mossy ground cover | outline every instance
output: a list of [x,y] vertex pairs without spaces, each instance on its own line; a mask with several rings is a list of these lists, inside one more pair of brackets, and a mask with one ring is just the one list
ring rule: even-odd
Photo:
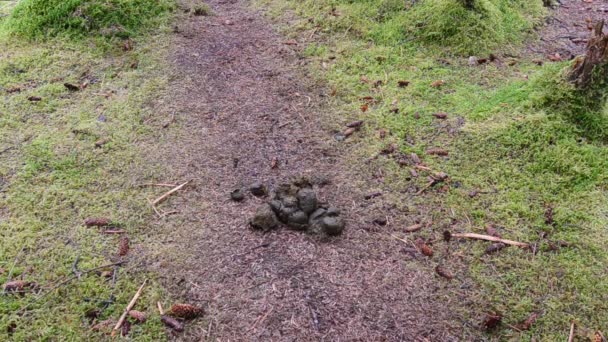
[[[504,238],[535,243],[536,253],[509,247],[493,255],[485,255],[486,242],[452,242],[453,250],[436,254],[436,261],[452,267],[460,281],[445,285],[446,292],[463,297],[464,338],[481,335],[488,339],[557,341],[567,339],[571,321],[576,321],[581,337],[595,330],[608,331],[607,224],[606,208],[608,177],[608,154],[606,125],[608,114],[606,107],[585,110],[568,99],[572,93],[566,85],[555,82],[567,62],[536,65],[531,57],[509,58],[524,42],[533,43],[534,37],[526,33],[542,15],[542,2],[479,1],[490,11],[487,15],[463,14],[453,1],[421,1],[415,4],[386,0],[354,1],[339,0],[309,1],[284,1],[262,0],[257,3],[278,18],[292,12],[286,32],[303,41],[317,34],[320,39],[308,42],[301,52],[313,61],[311,70],[328,84],[335,110],[345,117],[343,121],[366,119],[365,141],[353,159],[366,159],[389,144],[395,144],[402,153],[417,153],[431,169],[448,173],[451,179],[449,188],[436,187],[419,196],[414,193],[427,183],[425,172],[416,178],[394,161],[381,159],[372,166],[385,168],[384,178],[414,215],[424,213],[433,220],[433,227],[420,235],[436,241],[436,250],[444,250],[441,238],[442,231],[485,233],[484,226],[495,225]],[[502,313],[504,324],[493,332],[482,332],[481,323],[486,312]],[[498,62],[469,66],[467,59],[469,52],[485,58],[490,52],[500,56]],[[516,326],[535,311],[540,316],[529,330],[521,331]],[[449,151],[448,157],[430,156],[425,151],[439,147]],[[468,28],[489,26],[501,32],[473,33]],[[375,101],[364,114],[360,108],[366,96],[372,96]],[[431,115],[437,112],[448,112],[448,120],[438,120]],[[379,138],[379,129],[390,132],[384,140]],[[554,248],[558,241],[567,242],[569,246]],[[399,81],[409,81],[408,87],[399,87]],[[431,85],[440,79],[444,84],[435,88]],[[446,6],[444,11],[428,11]]]
[[[125,50],[123,41],[116,37],[104,37],[98,30],[73,39],[73,27],[62,27],[58,22],[41,20],[39,12],[28,12],[31,4],[49,5],[55,2],[23,0],[12,15],[0,19],[2,34],[0,41],[0,189],[0,284],[19,279],[37,284],[37,289],[24,295],[0,294],[0,341],[59,340],[72,341],[102,338],[103,334],[90,330],[93,323],[110,318],[118,318],[144,278],[151,278],[136,307],[153,315],[145,324],[134,326],[129,335],[138,340],[162,340],[166,335],[155,309],[156,300],[163,300],[162,290],[143,266],[145,243],[154,234],[146,229],[145,223],[152,213],[146,199],[152,191],[136,186],[137,182],[157,174],[158,169],[150,169],[138,146],[140,142],[153,140],[155,133],[145,122],[159,114],[151,111],[148,103],[164,89],[167,77],[162,65],[168,45],[168,26],[171,15],[170,6],[159,12],[157,7],[140,18],[141,23],[130,25],[122,23],[128,30],[132,48]],[[118,261],[119,236],[100,234],[97,229],[84,227],[84,219],[90,217],[109,217],[130,235],[131,249],[124,265],[118,268],[116,283],[95,271],[51,290],[63,280],[74,275],[73,266],[78,259],[77,268],[82,271]],[[61,3],[97,4],[101,6],[131,6],[138,2],[118,1],[67,1]],[[67,89],[64,83],[80,86],[80,91]],[[95,320],[86,316],[95,310],[100,314]],[[6,14],[14,6],[5,6]],[[17,31],[35,34],[19,35]],[[102,10],[100,18],[107,17]]]

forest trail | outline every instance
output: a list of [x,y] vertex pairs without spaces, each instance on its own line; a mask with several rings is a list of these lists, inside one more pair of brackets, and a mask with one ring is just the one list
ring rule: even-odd
[[[366,185],[349,165],[339,144],[320,124],[325,116],[319,89],[309,89],[296,53],[262,16],[249,8],[247,1],[208,1],[213,16],[191,18],[178,23],[171,61],[176,66],[168,97],[162,101],[163,110],[174,113],[178,130],[166,138],[164,151],[149,151],[161,165],[170,165],[174,181],[193,180],[180,196],[174,196],[168,204],[180,213],[154,222],[152,228],[166,233],[166,240],[161,242],[163,255],[153,267],[161,274],[163,284],[176,298],[205,307],[205,317],[194,322],[180,339],[190,340],[253,341],[342,341],[457,340],[455,327],[464,324],[451,314],[449,299],[439,295],[446,285],[431,269],[422,270],[420,265],[432,266],[421,254],[412,255],[412,247],[373,227],[373,209],[384,206],[382,197],[365,201]],[[263,201],[250,195],[242,203],[230,202],[230,191],[257,181],[273,186],[300,174],[327,179],[328,185],[314,187],[320,198],[340,208],[348,223],[343,235],[327,240],[283,228],[264,234],[249,228],[247,221]],[[279,162],[276,169],[270,168],[273,159]]]

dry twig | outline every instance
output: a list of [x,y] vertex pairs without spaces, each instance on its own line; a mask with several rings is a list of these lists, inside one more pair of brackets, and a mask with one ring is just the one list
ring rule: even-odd
[[574,321],[571,322],[569,337],[568,340],[568,342],[573,342],[574,337],[575,325]]
[[168,198],[169,196],[178,191],[190,182],[190,180],[189,180],[175,187],[164,194],[153,201],[152,200],[152,205],[154,206],[162,202]]
[[458,238],[467,238],[483,240],[497,242],[520,247],[524,248],[528,248],[531,246],[527,243],[521,242],[504,239],[493,236],[479,234],[473,233],[464,233],[460,234],[456,233],[454,234],[450,234],[451,237]]
[[129,312],[133,307],[140,296],[143,289],[147,281],[147,279],[146,279],[139,288],[127,306],[125,310],[114,327],[112,331],[112,336],[116,336],[115,335],[119,328],[120,329]]

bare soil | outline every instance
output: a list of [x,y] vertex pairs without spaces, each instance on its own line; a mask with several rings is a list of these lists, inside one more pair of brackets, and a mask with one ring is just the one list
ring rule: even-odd
[[[459,340],[463,322],[451,312],[453,296],[445,296],[449,282],[434,273],[435,262],[417,252],[412,246],[390,237],[388,232],[412,223],[413,218],[398,214],[383,228],[371,223],[388,206],[382,196],[365,201],[369,187],[362,171],[353,169],[348,147],[356,137],[352,137],[345,143],[336,142],[323,124],[335,118],[324,104],[323,89],[307,80],[294,46],[276,32],[261,14],[250,9],[245,1],[210,0],[213,16],[193,17],[178,23],[171,61],[175,66],[169,96],[159,102],[158,109],[175,115],[175,121],[161,144],[165,149],[150,151],[150,155],[173,172],[165,181],[194,181],[163,205],[163,210],[180,212],[153,222],[151,228],[164,233],[153,267],[161,274],[163,283],[175,299],[205,307],[205,317],[187,324],[187,332],[173,337],[180,340],[255,341],[452,341]],[[325,177],[330,184],[316,187],[320,198],[340,208],[348,223],[344,234],[335,238],[325,239],[282,228],[266,234],[251,229],[247,221],[264,200],[249,195],[243,203],[230,201],[231,190],[260,180],[271,187],[299,175]],[[278,160],[278,168],[272,168],[273,159]]]
[[559,3],[546,20],[546,24],[540,30],[540,41],[529,48],[532,52],[553,56],[557,53],[564,59],[571,59],[579,55],[584,54],[586,45],[591,33],[593,27],[595,23],[603,19],[608,21],[608,0],[560,0]]

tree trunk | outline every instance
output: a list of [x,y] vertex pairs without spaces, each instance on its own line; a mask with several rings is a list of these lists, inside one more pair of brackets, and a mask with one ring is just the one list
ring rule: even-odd
[[[574,84],[579,89],[583,90],[587,89],[593,85],[594,81],[603,82],[608,82],[608,35],[603,33],[604,19],[595,25],[595,27],[591,37],[588,42],[585,55],[577,57],[568,76],[568,80]],[[594,80],[594,75],[598,73],[599,79]]]

